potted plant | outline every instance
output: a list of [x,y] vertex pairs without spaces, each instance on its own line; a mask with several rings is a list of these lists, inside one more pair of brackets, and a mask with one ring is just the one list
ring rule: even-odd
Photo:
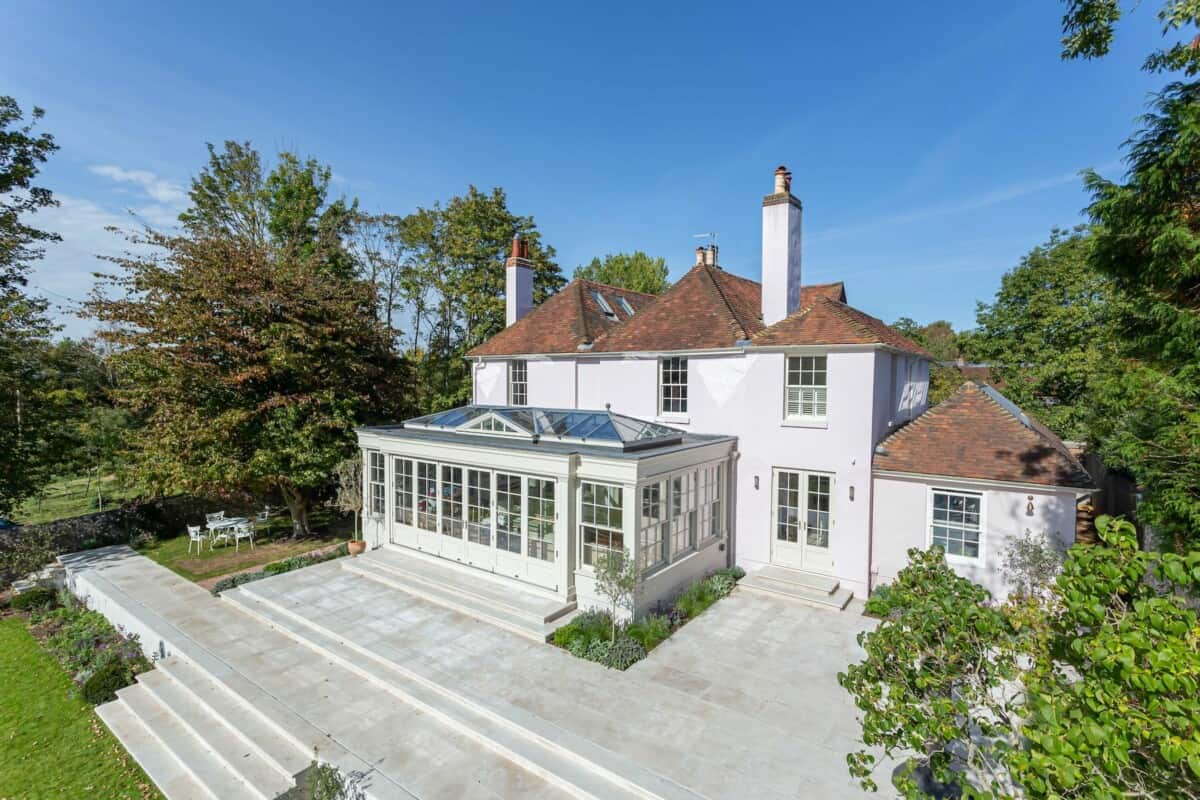
[[351,457],[342,461],[336,469],[337,489],[333,504],[340,512],[353,514],[354,524],[352,539],[348,543],[348,553],[353,556],[358,555],[365,551],[366,545],[359,529],[359,521],[363,506],[362,466],[360,459]]

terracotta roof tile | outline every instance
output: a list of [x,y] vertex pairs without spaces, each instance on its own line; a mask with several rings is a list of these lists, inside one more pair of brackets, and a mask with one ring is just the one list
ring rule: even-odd
[[848,302],[844,282],[838,281],[833,283],[802,286],[799,305],[801,309],[811,306],[820,296],[843,303]]
[[992,388],[968,381],[950,397],[899,428],[877,446],[873,461],[874,470],[1090,489],[1093,484],[1087,472],[1059,438]]
[[[631,318],[616,300],[624,297],[636,314],[658,300],[656,296],[632,291],[577,278],[531,311],[524,317],[467,353],[468,356],[487,356],[565,353],[577,351],[581,345],[588,345],[609,329]],[[604,296],[616,319],[609,319],[591,294],[593,290]]]
[[931,354],[919,345],[900,334],[882,321],[827,296],[817,296],[812,303],[775,324],[760,331],[753,338],[753,345],[775,345],[880,344],[931,359]]

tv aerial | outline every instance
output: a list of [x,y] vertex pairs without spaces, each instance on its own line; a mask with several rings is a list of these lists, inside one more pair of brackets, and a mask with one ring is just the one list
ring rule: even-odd
[[710,232],[706,233],[700,233],[692,234],[692,238],[699,239],[705,239],[710,244],[715,244],[718,236],[718,232]]

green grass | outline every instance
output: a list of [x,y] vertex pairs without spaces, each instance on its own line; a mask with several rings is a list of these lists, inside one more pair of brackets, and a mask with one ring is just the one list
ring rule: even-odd
[[227,545],[219,544],[213,550],[206,544],[198,555],[194,547],[189,552],[189,540],[186,534],[168,539],[160,539],[139,549],[142,554],[189,580],[198,582],[298,555],[348,539],[351,522],[338,519],[325,510],[310,513],[310,527],[316,529],[312,536],[294,540],[290,538],[291,530],[290,518],[285,514],[272,517],[270,527],[256,536],[254,551],[244,540],[236,552],[232,543]]
[[[100,510],[97,498],[97,481],[94,477],[90,482],[86,477],[65,477],[56,480],[44,488],[40,494],[28,499],[15,510],[13,521],[22,524],[36,524],[93,513]],[[114,476],[107,476],[99,480],[105,509],[124,499],[135,496],[136,492],[131,488],[121,486]]]
[[110,734],[88,704],[70,695],[74,685],[58,664],[42,650],[19,617],[0,618],[0,706],[0,798],[51,799],[68,798],[161,799],[161,795],[115,738]]

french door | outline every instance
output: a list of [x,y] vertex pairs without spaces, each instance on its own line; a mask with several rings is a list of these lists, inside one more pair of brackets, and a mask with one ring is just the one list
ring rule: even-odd
[[834,569],[830,546],[832,523],[831,503],[832,497],[832,476],[821,473],[776,469],[773,476],[772,551],[772,562],[787,567],[828,574]]

